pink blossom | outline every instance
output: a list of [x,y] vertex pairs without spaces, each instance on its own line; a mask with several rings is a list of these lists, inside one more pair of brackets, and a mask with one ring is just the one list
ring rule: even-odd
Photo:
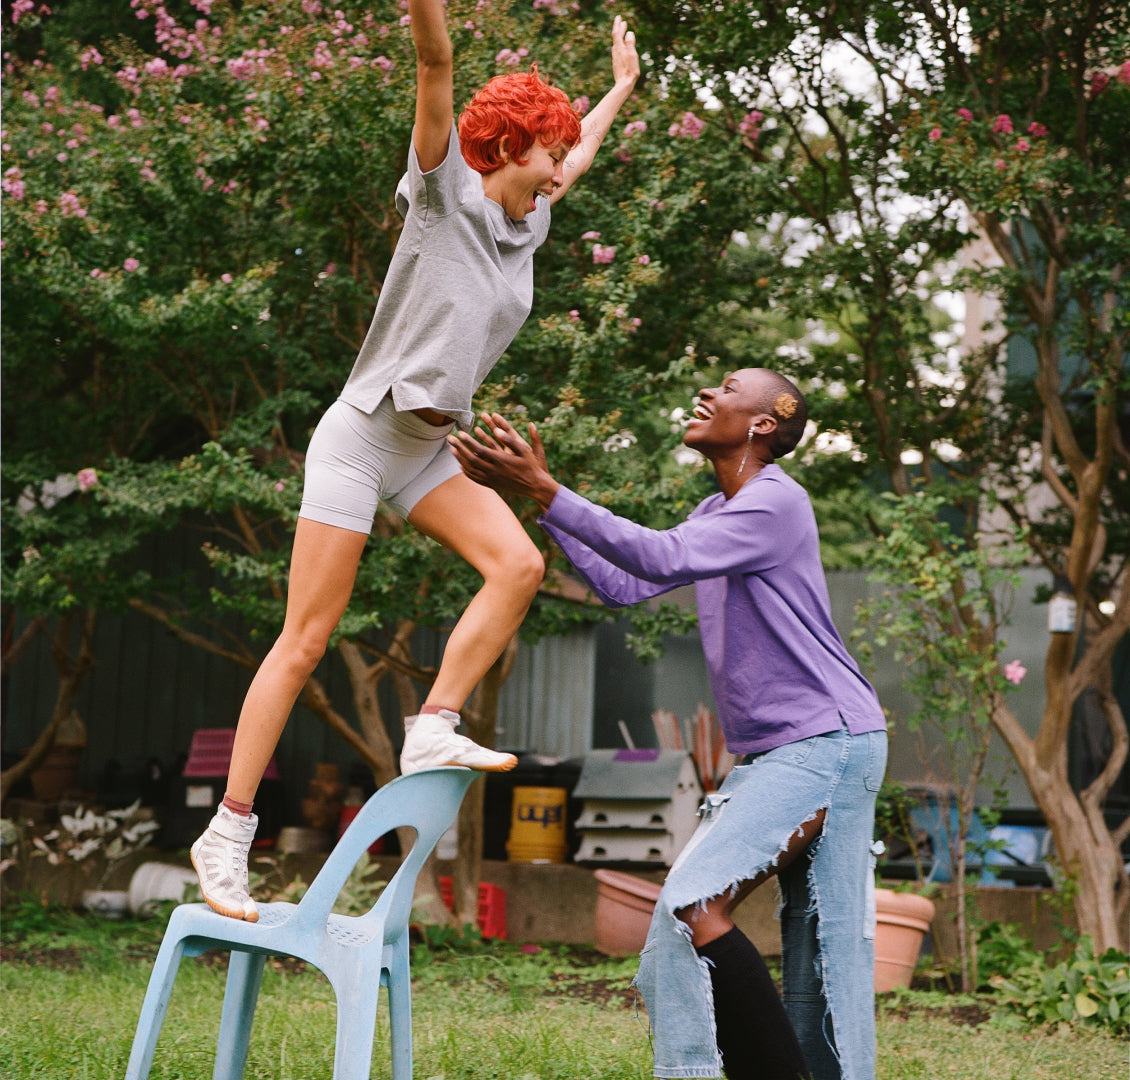
[[82,70],[87,70],[90,65],[101,65],[103,62],[103,58],[96,48],[92,46],[85,49],[81,52],[79,57]]
[[1029,134],[1039,138],[1047,135],[1047,128],[1039,122],[1033,121],[1027,129]]
[[274,486],[274,490],[277,492],[281,492],[285,490],[285,482],[281,481],[277,481]]
[[935,127],[929,132],[928,137],[931,141],[936,141],[942,138],[942,131],[939,127]]
[[521,57],[518,53],[508,48],[504,48],[497,53],[495,59],[495,63],[499,65],[515,66],[520,63]]
[[49,208],[47,201],[44,199],[38,199],[34,205],[34,210],[37,215],[45,213]]
[[20,21],[21,17],[31,11],[35,5],[34,0],[14,0],[12,7],[11,20],[14,25]]
[[81,207],[79,198],[75,192],[71,191],[66,191],[60,197],[59,203],[63,216],[71,216],[86,217],[86,211]]
[[96,486],[99,481],[98,475],[95,469],[87,467],[77,471],[76,478],[78,485],[80,491],[84,492]]
[[1009,681],[1015,685],[1019,685],[1027,673],[1027,668],[1018,660],[1013,660],[1004,666],[1004,677]]
[[997,134],[1010,134],[1013,130],[1013,125],[1010,117],[1006,114],[998,114],[993,122],[992,131]]
[[393,61],[382,55],[374,59],[373,63],[382,70],[387,72],[393,68]]
[[994,167],[999,171],[1004,171],[1007,167],[1007,163],[1002,159],[997,159],[994,163]]
[[598,231],[589,230],[582,234],[581,239],[587,241],[593,240],[591,241],[599,240],[602,234]]
[[1111,80],[1105,72],[1097,71],[1091,75],[1091,90],[1093,96],[1097,96],[1106,90]]
[[639,265],[645,266],[649,265],[650,261],[650,257],[646,254],[643,254],[638,257],[637,261]]
[[750,110],[739,123],[738,128],[739,132],[746,138],[756,140],[760,133],[761,127],[761,123],[764,118],[763,113],[758,110]]
[[128,272],[132,273],[139,269],[140,265],[139,261],[133,257],[127,257],[123,263],[123,268]]
[[624,135],[627,137],[632,137],[639,134],[643,134],[647,129],[647,122],[640,120],[628,122],[624,128]]
[[112,114],[107,117],[107,125],[112,128],[116,128],[120,126],[122,122],[121,118],[117,114]]
[[228,273],[223,273],[220,278],[221,281],[226,284],[230,284],[233,280],[232,274]]
[[590,107],[590,98],[586,95],[582,95],[570,102],[572,107],[580,116],[584,116],[588,111]]
[[1027,152],[1031,147],[1029,142],[1026,139],[1022,138],[1016,142],[1016,150],[1019,152]]
[[578,322],[580,319],[580,314],[578,309],[571,309],[568,314],[568,317],[571,322]]
[[611,263],[614,260],[616,251],[615,247],[602,245],[598,243],[593,245],[592,259],[593,263],[598,265]]
[[638,317],[632,317],[630,324],[632,330],[638,329],[642,324],[642,319]]
[[90,276],[95,279],[100,278],[105,276],[105,272],[100,269],[96,268],[90,271]]
[[704,122],[693,113],[688,111],[684,113],[679,123],[671,125],[668,131],[669,136],[695,139],[699,138],[705,126]]
[[143,125],[143,121],[140,112],[135,108],[129,108],[127,112],[131,125],[135,127],[139,127]]
[[973,115],[971,111],[968,108],[962,107],[957,110],[957,115],[965,121],[972,121]]
[[64,152],[60,152],[55,155],[57,161],[61,163],[68,161],[68,155]]
[[1117,80],[1123,85],[1130,87],[1130,60],[1125,60],[1120,66],[1116,75]]

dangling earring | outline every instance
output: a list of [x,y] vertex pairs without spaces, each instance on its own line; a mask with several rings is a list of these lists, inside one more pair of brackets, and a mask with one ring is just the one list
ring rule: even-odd
[[736,475],[741,475],[747,460],[755,431],[755,428],[751,425],[748,431],[747,444]]

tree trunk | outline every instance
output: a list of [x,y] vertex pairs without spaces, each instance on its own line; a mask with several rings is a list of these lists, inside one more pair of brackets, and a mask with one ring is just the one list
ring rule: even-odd
[[1066,767],[1066,748],[1049,763],[1042,762],[1037,753],[1037,742],[1026,734],[1014,714],[1005,705],[998,703],[993,716],[994,724],[1008,745],[1051,832],[1057,861],[1075,885],[1074,908],[1080,933],[1091,935],[1098,953],[1110,948],[1126,950],[1128,945],[1125,923],[1130,892],[1119,849],[1119,840],[1106,827],[1101,815],[1088,814],[1079,795],[1072,788]]
[[60,679],[51,718],[23,759],[0,774],[0,807],[4,803],[13,785],[36,769],[51,750],[59,726],[72,710],[74,701],[82,682],[94,667],[93,636],[97,615],[95,610],[86,608],[79,623],[79,641],[77,653],[72,654],[70,641],[77,613],[69,612],[60,618],[52,639],[52,656]]

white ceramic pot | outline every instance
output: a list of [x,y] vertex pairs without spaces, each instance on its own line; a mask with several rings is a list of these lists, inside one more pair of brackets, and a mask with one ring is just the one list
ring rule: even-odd
[[[153,914],[158,904],[163,901],[171,900],[182,902],[185,898],[186,887],[197,886],[198,880],[195,871],[189,868],[152,862],[141,864],[131,877],[128,895],[129,908],[136,916],[145,917]],[[199,899],[198,892],[192,899]]]
[[129,910],[129,893],[123,890],[85,890],[82,895],[82,903],[84,908],[92,913],[108,919],[119,919],[124,917]]

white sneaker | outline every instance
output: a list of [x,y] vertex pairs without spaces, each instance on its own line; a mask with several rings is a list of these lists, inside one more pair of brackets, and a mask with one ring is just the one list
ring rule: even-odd
[[400,759],[401,773],[405,775],[428,768],[447,766],[459,766],[479,771],[502,772],[512,770],[517,765],[517,756],[499,752],[480,746],[465,736],[456,734],[454,730],[460,719],[459,714],[443,708],[438,714],[427,713],[405,718],[405,740]]
[[207,829],[190,848],[191,862],[198,875],[202,897],[213,910],[224,916],[256,923],[260,915],[249,892],[248,877],[248,854],[257,829],[258,817],[253,814],[248,817],[237,815],[221,804]]

